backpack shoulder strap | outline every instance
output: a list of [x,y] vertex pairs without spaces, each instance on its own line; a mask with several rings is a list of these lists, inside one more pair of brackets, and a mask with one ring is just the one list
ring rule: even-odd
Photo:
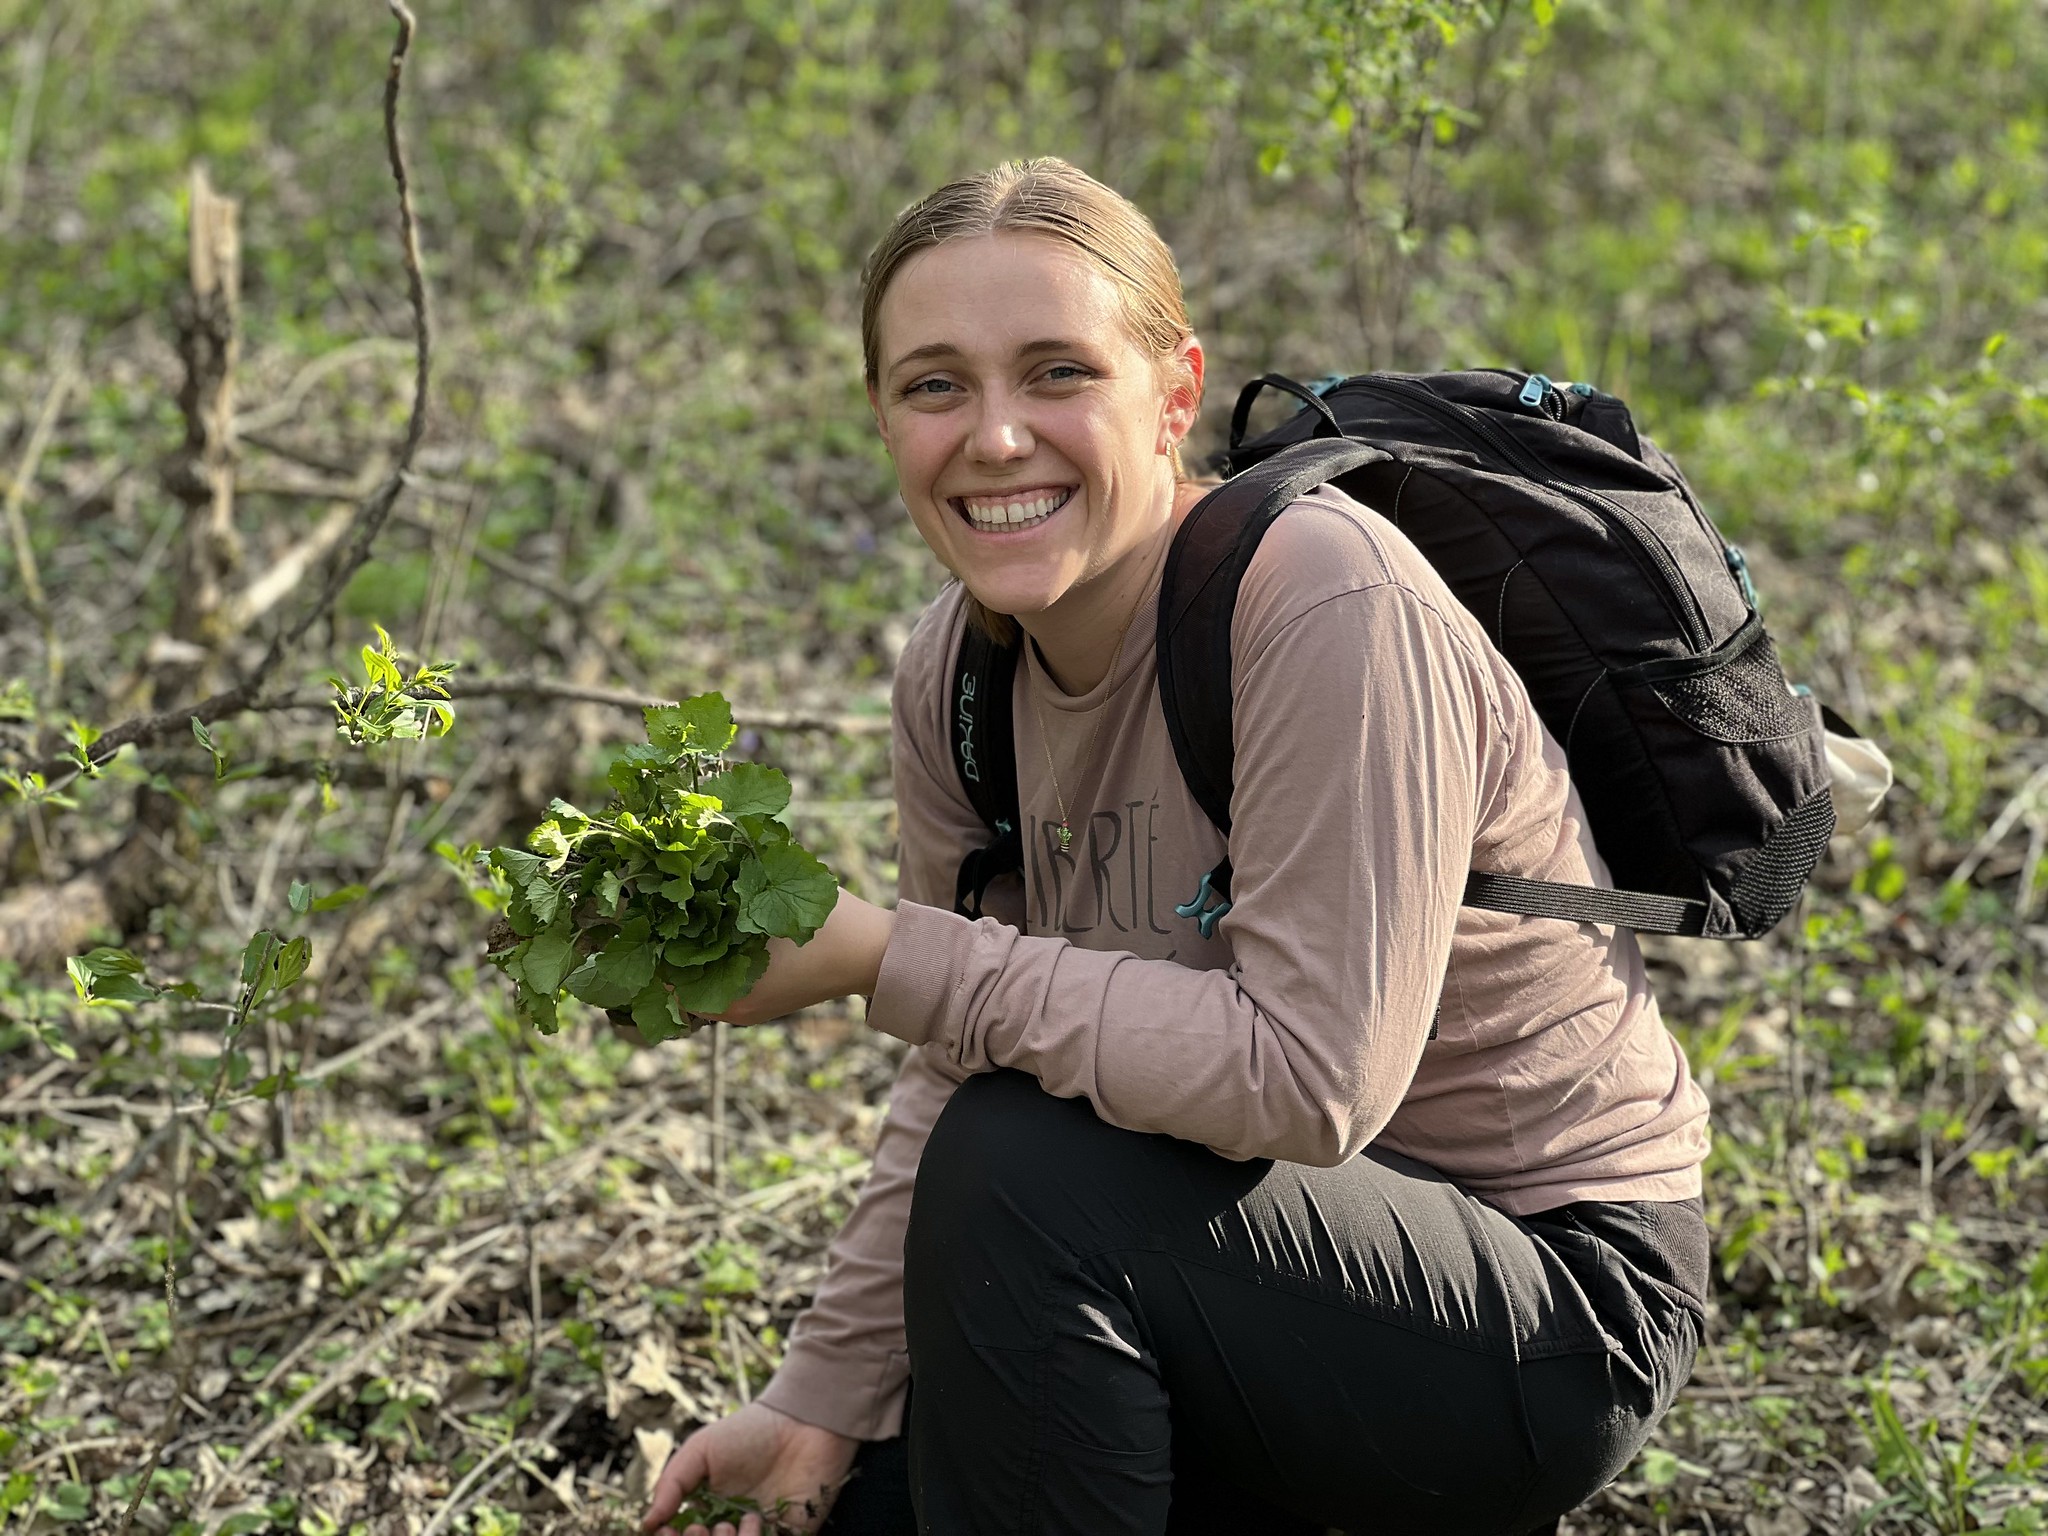
[[1175,533],[1162,576],[1156,653],[1160,695],[1168,731],[1184,781],[1213,824],[1228,836],[1234,773],[1232,721],[1231,624],[1241,580],[1267,528],[1297,497],[1350,471],[1391,458],[1386,450],[1359,440],[1318,437],[1286,448],[1224,483],[1190,510]]
[[972,919],[982,916],[982,895],[997,875],[1022,869],[1022,849],[1011,703],[1013,679],[1022,645],[999,646],[971,621],[964,625],[948,694],[950,754],[965,793],[991,835],[991,842],[963,857],[956,883],[955,911]]

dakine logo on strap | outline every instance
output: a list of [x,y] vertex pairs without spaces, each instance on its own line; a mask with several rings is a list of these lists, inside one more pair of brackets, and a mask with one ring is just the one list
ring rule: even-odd
[[981,776],[974,754],[974,718],[971,707],[976,697],[976,677],[970,672],[963,672],[960,681],[961,693],[956,712],[956,719],[959,727],[958,746],[963,777],[979,784]]

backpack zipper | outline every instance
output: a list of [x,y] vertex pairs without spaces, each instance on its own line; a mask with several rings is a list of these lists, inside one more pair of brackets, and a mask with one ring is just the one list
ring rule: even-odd
[[1684,602],[1668,599],[1666,605],[1699,653],[1713,648],[1704,616],[1669,551],[1639,517],[1588,488],[1576,486],[1552,473],[1526,449],[1486,421],[1482,414],[1443,400],[1422,387],[1379,376],[1361,376],[1347,381],[1348,386],[1407,400],[1461,430],[1468,437],[1486,443],[1538,482],[1554,489],[1606,521],[1619,524],[1655,566],[1669,594],[1684,594]]

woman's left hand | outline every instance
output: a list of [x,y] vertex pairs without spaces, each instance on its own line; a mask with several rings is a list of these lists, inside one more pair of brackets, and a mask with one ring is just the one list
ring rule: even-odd
[[813,1005],[857,994],[866,996],[874,993],[883,956],[893,930],[894,914],[842,889],[827,921],[802,947],[787,939],[773,938],[768,941],[769,967],[750,990],[722,1013],[696,1016],[746,1026],[764,1023]]

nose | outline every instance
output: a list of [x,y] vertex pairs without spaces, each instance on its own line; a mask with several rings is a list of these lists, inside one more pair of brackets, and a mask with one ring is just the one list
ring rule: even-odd
[[1017,401],[1007,394],[989,393],[985,397],[966,444],[968,454],[977,464],[1002,465],[1030,457],[1035,445],[1034,439]]

